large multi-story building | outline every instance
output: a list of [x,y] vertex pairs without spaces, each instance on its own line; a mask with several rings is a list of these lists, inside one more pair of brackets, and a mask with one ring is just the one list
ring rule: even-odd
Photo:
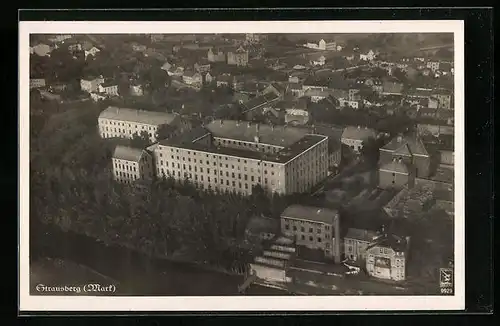
[[295,238],[296,244],[300,246],[304,246],[313,249],[319,249],[323,251],[326,258],[333,258],[338,264],[341,259],[340,224],[338,211],[332,209],[315,207],[298,205],[291,205],[285,209],[281,215],[281,230],[283,235]]
[[179,115],[169,113],[148,111],[114,107],[109,107],[101,112],[98,119],[99,133],[102,138],[133,138],[134,135],[146,132],[149,137],[151,142],[155,142],[159,128],[164,125],[170,125],[176,128],[186,128]]
[[409,242],[409,238],[405,238],[394,235],[384,234],[375,239],[366,249],[367,254],[366,269],[369,275],[378,278],[398,281],[402,281],[406,279],[406,268],[408,256]]
[[119,182],[130,184],[139,181],[145,181],[152,180],[153,176],[153,164],[152,155],[146,150],[134,148],[126,146],[122,146],[118,145],[115,149],[112,156],[112,166],[114,179]]
[[170,176],[180,180],[188,179],[203,189],[236,192],[250,196],[253,186],[260,185],[269,192],[284,194],[307,192],[327,176],[328,168],[328,137],[319,135],[311,134],[305,129],[282,126],[275,126],[230,120],[217,120],[202,128],[198,128],[179,136],[159,142],[157,149],[155,150],[156,172],[159,176]]

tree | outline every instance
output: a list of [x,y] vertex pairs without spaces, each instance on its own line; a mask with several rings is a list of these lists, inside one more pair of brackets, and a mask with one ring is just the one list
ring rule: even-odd
[[135,133],[132,137],[131,141],[130,142],[131,146],[137,148],[144,148],[148,146],[151,142],[150,141],[150,136],[147,131],[144,130],[139,133]]
[[159,126],[155,136],[156,136],[156,139],[159,140],[168,139],[174,135],[176,131],[175,127],[169,124],[163,124]]

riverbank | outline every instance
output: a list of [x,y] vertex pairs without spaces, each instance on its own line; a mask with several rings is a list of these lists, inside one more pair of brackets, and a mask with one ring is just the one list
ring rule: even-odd
[[[244,276],[232,275],[219,271],[209,270],[192,263],[182,262],[176,262],[164,259],[152,258],[125,247],[113,245],[106,245],[92,238],[70,232],[63,232],[55,227],[44,225],[31,232],[33,236],[31,242],[31,253],[33,257],[33,267],[38,262],[48,258],[57,259],[73,262],[87,267],[114,280],[119,283],[115,295],[170,296],[234,296],[239,295],[237,291],[238,285],[242,283]],[[269,291],[274,295],[280,295],[275,291],[271,291],[253,286],[248,295],[266,295]],[[64,282],[80,282],[77,278],[69,279],[65,278]]]

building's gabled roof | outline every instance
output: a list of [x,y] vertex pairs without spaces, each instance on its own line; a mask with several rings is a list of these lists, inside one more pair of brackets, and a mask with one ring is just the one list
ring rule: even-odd
[[127,121],[147,124],[152,125],[156,125],[169,124],[173,122],[177,115],[169,113],[140,110],[126,108],[110,107],[101,112],[99,116],[101,118],[123,121]]
[[136,162],[139,162],[142,157],[143,153],[144,155],[144,150],[127,146],[118,145],[114,150],[112,158],[117,159]]
[[281,216],[296,219],[303,220],[307,220],[311,221],[324,223],[329,224],[334,224],[337,217],[338,219],[338,212],[337,210],[321,207],[306,206],[294,204],[289,206],[282,212]]
[[352,228],[348,228],[346,235],[344,237],[346,238],[358,240],[371,243],[378,234],[376,231],[363,229]]
[[361,127],[347,126],[344,130],[342,134],[342,139],[360,140],[364,141],[370,138],[376,138],[376,133],[373,129],[364,127]]
[[381,235],[368,246],[366,250],[368,250],[374,247],[379,247],[390,248],[397,252],[406,252],[407,248],[407,243],[406,238],[391,234],[389,234],[385,233]]
[[394,152],[398,151],[402,147],[407,145],[412,155],[430,156],[429,155],[421,139],[415,134],[410,134],[405,136],[398,136],[394,138],[387,144],[381,148],[382,150]]
[[327,91],[328,90],[323,91],[316,89],[308,89],[304,92],[304,96],[309,97],[325,97],[325,98],[331,95],[331,92]]

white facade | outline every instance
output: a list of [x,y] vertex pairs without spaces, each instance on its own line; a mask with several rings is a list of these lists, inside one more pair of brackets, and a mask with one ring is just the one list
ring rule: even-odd
[[98,118],[99,132],[102,138],[132,138],[135,134],[139,134],[143,132],[147,133],[151,142],[155,142],[158,129],[161,125],[176,125],[180,118],[175,115],[166,113],[145,111],[122,108],[109,107],[108,109],[104,110]]
[[104,79],[101,75],[100,77],[88,80],[84,79],[80,79],[80,84],[81,90],[90,93],[94,93],[99,91],[99,85],[103,83],[104,83]]

